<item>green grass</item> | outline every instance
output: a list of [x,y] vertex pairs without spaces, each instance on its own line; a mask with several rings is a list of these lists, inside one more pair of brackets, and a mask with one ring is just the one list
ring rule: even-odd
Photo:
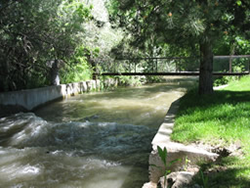
[[191,91],[188,93],[181,99],[179,111],[176,118],[175,125],[171,139],[184,143],[190,143],[196,141],[202,141],[214,145],[219,143],[226,146],[236,142],[240,142],[244,153],[244,155],[240,157],[227,157],[222,160],[220,164],[213,164],[213,169],[217,167],[215,165],[226,166],[226,170],[217,173],[210,177],[209,178],[209,183],[210,187],[228,187],[232,188],[235,187],[239,188],[250,187],[250,76],[241,78],[239,81],[234,81],[229,84],[230,85],[222,90],[217,91],[212,95],[199,96],[195,90]]

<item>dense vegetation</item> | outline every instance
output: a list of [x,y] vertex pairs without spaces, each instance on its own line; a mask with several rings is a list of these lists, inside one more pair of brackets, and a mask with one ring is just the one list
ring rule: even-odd
[[212,93],[213,91],[212,77],[213,65],[213,52],[215,44],[225,35],[230,35],[230,37],[234,37],[236,35],[249,35],[249,22],[248,22],[250,14],[249,9],[250,1],[230,0],[221,1],[215,0],[195,0],[191,1],[175,0],[149,0],[145,1],[135,0],[111,0],[111,5],[110,11],[114,18],[114,22],[118,22],[119,26],[124,27],[129,34],[129,39],[135,48],[145,50],[152,55],[159,49],[158,53],[164,53],[166,44],[170,45],[170,48],[175,47],[182,51],[187,52],[191,55],[200,56],[200,67],[199,94]]
[[[108,60],[107,54],[111,47],[118,42],[120,37],[113,39],[116,32],[105,25],[108,21],[107,17],[107,12],[103,11],[104,3],[98,0],[95,8],[89,1],[79,0],[57,0],[53,1],[47,0],[39,1],[41,0],[4,0],[0,2],[0,91],[8,91],[50,85],[50,72],[53,64],[56,60],[60,69],[62,83],[71,82],[92,78],[92,68],[95,63],[101,60]],[[102,12],[102,16],[97,14]]]
[[[244,54],[249,53],[249,19],[250,15],[249,6],[249,1],[241,0],[220,1],[216,0],[196,0],[185,2],[181,0],[176,1],[168,0],[145,1],[129,0],[58,0],[52,1],[46,0],[42,1],[36,0],[1,0],[0,8],[0,91],[7,91],[37,87],[51,84],[51,69],[55,63],[60,72],[61,83],[75,82],[76,81],[90,79],[95,71],[101,72],[106,69],[119,69],[118,71],[126,70],[126,63],[120,63],[118,67],[114,60],[121,58],[179,56],[200,58],[200,82],[199,89],[200,93],[212,93],[213,54],[221,55]],[[153,62],[145,61],[142,66],[143,70],[149,71],[154,69]],[[179,66],[183,70],[189,69],[184,60]],[[199,66],[195,61],[193,67]]]
[[[249,99],[250,93],[250,76],[229,83],[229,86],[223,89],[217,91],[212,95],[198,96],[195,91],[191,91],[181,99],[181,104],[175,124],[174,130],[171,138],[179,142],[190,143],[196,141],[207,143],[212,145],[216,145],[221,147],[225,146],[229,146],[232,144],[240,145],[242,152],[240,156],[230,156],[223,159],[218,163],[212,165],[208,165],[203,169],[209,178],[209,183],[208,187],[249,187],[250,183],[249,176],[250,178],[250,142],[249,138],[250,132],[250,118],[249,120],[250,103]],[[211,172],[219,168],[218,173],[209,173],[209,168]]]
[[50,66],[50,61],[57,59],[64,61],[71,56],[82,42],[83,41],[81,35],[76,35],[76,33],[82,33],[84,29],[81,24],[91,19],[90,11],[91,7],[85,5],[80,2],[64,1],[59,0],[53,1],[46,0],[42,1],[35,0],[33,1],[26,0],[20,1],[10,0],[12,1],[1,1],[0,6],[0,31],[1,35],[0,40],[1,49],[0,52],[1,90],[5,90],[5,91],[25,88],[33,82],[40,82],[36,84],[46,84],[45,76],[48,72],[48,68]]

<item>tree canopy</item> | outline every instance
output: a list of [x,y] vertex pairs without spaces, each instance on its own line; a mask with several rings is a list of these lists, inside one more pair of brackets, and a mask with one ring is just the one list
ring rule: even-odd
[[47,0],[39,1],[41,0],[24,0],[20,1],[14,0],[5,0],[0,2],[0,80],[1,78],[0,88],[5,91],[23,88],[29,83],[37,79],[33,79],[36,77],[41,77],[40,81],[43,80],[48,68],[47,63],[48,61],[57,59],[64,60],[74,54],[79,45],[81,45],[85,40],[83,23],[89,21],[92,17],[90,12],[92,7],[85,4],[80,0],[76,1],[68,0],[57,0],[53,1]]
[[[200,86],[199,90],[201,94],[213,92],[212,85],[213,53],[249,53],[250,25],[249,21],[250,15],[250,2],[246,0],[193,0],[189,1],[175,0],[147,0],[143,1],[137,0],[56,0],[52,1],[48,0],[41,1],[37,0],[1,0],[0,6],[0,91],[8,91],[49,85],[49,74],[52,62],[59,61],[61,67],[60,71],[62,83],[77,81],[90,78],[97,63],[102,66],[110,67],[114,66],[112,54],[119,54],[120,57],[143,56],[151,57],[156,56],[180,55],[200,57]],[[105,2],[109,10],[107,11],[104,6]]]
[[153,47],[158,46],[163,46],[167,44],[174,46],[178,46],[182,48],[190,48],[192,52],[198,54],[200,57],[200,73],[199,92],[202,94],[211,93],[213,92],[212,81],[213,59],[213,47],[217,41],[226,35],[231,36],[240,35],[245,37],[249,37],[249,23],[250,13],[249,9],[250,5],[250,1],[236,0],[194,0],[190,1],[174,0],[148,0],[144,1],[136,0],[111,0],[109,9],[113,20],[115,22],[121,27],[125,28],[130,35],[132,40],[131,44],[143,48],[149,44]]

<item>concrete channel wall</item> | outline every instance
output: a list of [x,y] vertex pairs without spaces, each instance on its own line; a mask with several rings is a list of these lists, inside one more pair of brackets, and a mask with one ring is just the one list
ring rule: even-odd
[[58,99],[61,99],[72,96],[82,93],[100,89],[105,88],[117,86],[118,82],[113,79],[108,79],[103,82],[99,80],[93,80],[75,83],[56,85],[58,86],[51,86],[40,88],[10,92],[0,93],[0,117],[19,112],[24,111],[31,111],[40,106]]
[[[180,173],[181,175],[179,180],[176,176],[174,179],[174,183],[171,187],[185,187],[186,183],[199,171],[194,172],[193,170],[198,166],[196,164],[200,162],[210,161],[211,162],[216,160],[220,155],[216,154],[194,145],[186,145],[179,143],[174,142],[171,140],[171,136],[173,129],[175,121],[175,117],[179,106],[179,99],[178,99],[172,103],[164,119],[164,122],[160,126],[157,133],[151,143],[152,145],[152,150],[149,157],[149,178],[150,182],[144,184],[142,188],[157,188],[161,177],[163,177],[166,169],[157,149],[158,145],[162,149],[167,148],[167,156],[166,161],[168,166],[168,170],[176,174]],[[180,182],[178,181],[182,181],[183,185],[177,186]],[[176,163],[172,163],[175,159]],[[187,165],[187,160],[189,161]],[[191,178],[187,179],[191,176]]]

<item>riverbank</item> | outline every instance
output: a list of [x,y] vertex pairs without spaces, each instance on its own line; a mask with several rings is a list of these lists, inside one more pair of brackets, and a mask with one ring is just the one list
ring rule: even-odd
[[[205,163],[201,165],[201,173],[199,173],[195,179],[196,182],[204,187],[210,187],[245,188],[250,187],[250,142],[249,138],[250,134],[250,117],[249,113],[250,109],[250,84],[250,77],[244,77],[238,81],[231,82],[228,87],[215,91],[213,95],[198,96],[196,91],[191,91],[180,100],[180,106],[176,117],[174,129],[171,138],[172,140],[186,144],[196,143],[202,145],[210,145],[224,153],[224,157],[223,157],[215,163]],[[225,149],[225,148],[235,147],[236,152],[230,153],[230,151]]]
[[[163,122],[158,130],[151,143],[153,149],[149,157],[149,178],[150,182],[144,184],[142,188],[156,188],[163,175],[164,169],[170,173],[167,177],[167,181],[171,179],[172,183],[167,183],[167,187],[182,187],[188,183],[186,182],[191,182],[193,176],[197,173],[199,169],[196,164],[200,161],[215,161],[219,156],[218,154],[210,151],[206,150],[206,148],[195,145],[185,145],[180,143],[174,142],[170,139],[173,130],[175,119],[176,114],[179,107],[179,103],[180,99],[178,99],[172,103],[165,117]],[[162,148],[166,148],[166,167],[164,164],[158,149],[158,147]],[[175,161],[174,163],[171,161]]]
[[20,112],[26,112],[35,110],[37,108],[52,102],[56,100],[60,100],[65,98],[92,91],[97,91],[113,87],[117,87],[118,83],[118,79],[107,78],[102,80],[92,80],[75,83],[63,84],[33,89],[9,92],[0,93],[0,117],[6,116]]
[[[142,77],[133,76],[127,77],[128,76],[114,77],[104,76],[99,79],[95,80],[91,80],[78,82],[74,83],[62,84],[54,86],[50,86],[32,89],[23,90],[10,92],[6,92],[0,93],[0,117],[6,116],[20,112],[26,112],[33,111],[38,108],[52,102],[80,94],[93,91],[98,91],[115,88],[119,86],[130,87],[134,87],[142,85],[149,83],[164,83],[164,82],[168,83],[173,81],[173,77],[154,77],[156,76]],[[177,77],[176,79],[178,83],[178,80],[182,77]]]

